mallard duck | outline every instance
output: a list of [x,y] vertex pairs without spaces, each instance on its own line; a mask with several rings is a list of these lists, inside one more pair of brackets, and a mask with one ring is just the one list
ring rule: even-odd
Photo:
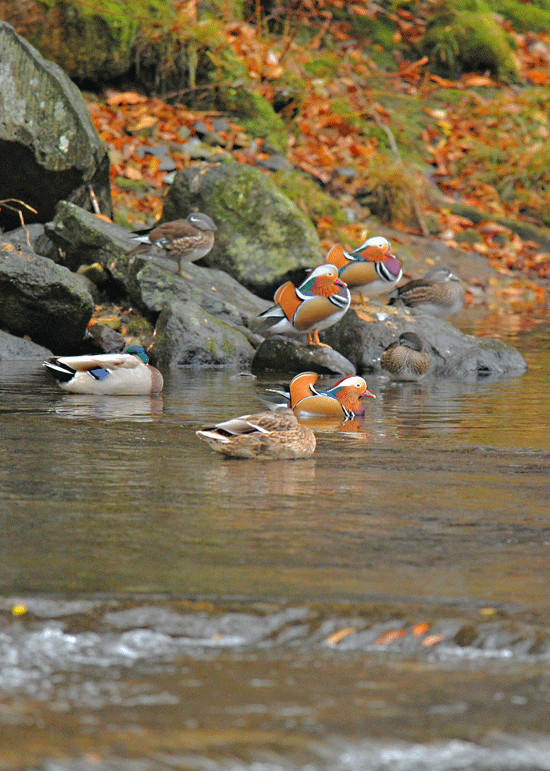
[[348,253],[341,244],[337,244],[332,248],[327,256],[327,262],[334,264],[339,268],[339,276],[348,286],[352,292],[359,294],[362,299],[370,298],[389,291],[395,287],[402,276],[402,264],[391,252],[390,242],[385,238],[380,236],[368,238],[361,246]]
[[303,282],[297,287],[289,280],[279,288],[273,297],[276,304],[257,317],[258,322],[255,331],[265,334],[296,334],[307,333],[308,345],[323,345],[319,339],[318,332],[334,324],[343,317],[350,305],[351,295],[346,285],[338,276],[338,270],[336,266],[327,263],[314,268]]
[[441,265],[430,270],[423,278],[413,280],[395,290],[390,296],[390,305],[396,304],[400,302],[409,307],[419,309],[436,317],[443,318],[457,314],[463,308],[465,300],[465,292],[460,279],[448,266]]
[[149,364],[148,356],[142,346],[133,344],[126,348],[124,352],[117,354],[88,355],[64,357],[51,357],[42,364],[56,380],[61,388],[72,393],[114,395],[133,395],[159,393],[163,387],[163,377],[157,369]]
[[162,223],[146,233],[136,233],[132,238],[140,243],[129,252],[129,256],[143,252],[154,246],[164,249],[167,257],[177,260],[180,273],[182,273],[182,264],[200,259],[208,254],[214,245],[216,226],[212,219],[207,215],[201,212],[193,212],[185,218]]
[[255,458],[259,460],[288,459],[308,458],[313,454],[316,444],[315,434],[312,430],[300,424],[291,409],[279,409],[273,412],[265,412],[237,417],[214,425],[204,427],[195,434],[204,440],[217,452],[233,458]]
[[419,336],[413,332],[405,332],[400,335],[399,339],[391,343],[385,350],[380,359],[381,367],[389,373],[392,379],[402,381],[418,381],[428,372],[430,364],[429,354],[423,350],[423,345]]
[[313,372],[304,372],[294,377],[289,386],[289,393],[272,389],[270,390],[283,396],[288,400],[290,408],[297,414],[308,415],[344,417],[348,419],[364,414],[365,408],[364,403],[360,400],[364,397],[377,398],[368,389],[364,379],[357,376],[348,376],[341,379],[330,388],[319,391],[314,388],[320,374]]

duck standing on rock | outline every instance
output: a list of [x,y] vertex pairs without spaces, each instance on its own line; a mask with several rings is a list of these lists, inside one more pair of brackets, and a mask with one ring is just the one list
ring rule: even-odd
[[423,278],[413,280],[395,290],[390,296],[390,305],[395,305],[401,303],[411,308],[416,308],[439,318],[444,318],[458,314],[463,307],[465,300],[465,292],[460,279],[448,266],[441,265],[430,270]]
[[428,372],[430,364],[429,354],[424,349],[420,338],[415,332],[403,332],[397,340],[392,342],[385,350],[380,359],[381,367],[390,375],[393,380],[402,381],[418,381]]
[[182,273],[182,263],[195,261],[207,255],[212,249],[215,239],[214,233],[217,228],[212,219],[207,215],[201,212],[192,212],[186,218],[163,223],[155,227],[147,233],[136,234],[133,239],[140,242],[135,248],[127,254],[130,256],[147,251],[152,246],[164,249],[166,256],[177,261],[180,273]]
[[116,354],[87,355],[66,357],[51,357],[42,363],[63,390],[73,393],[107,395],[141,395],[161,393],[164,382],[161,373],[154,367],[150,365],[148,357],[142,346],[134,344],[127,346],[124,352]]
[[334,264],[339,268],[339,276],[348,286],[352,291],[359,294],[364,304],[366,298],[370,298],[389,291],[395,287],[402,276],[402,264],[391,252],[391,244],[387,239],[381,236],[369,238],[358,248],[350,252],[345,251],[341,244],[337,244],[332,248],[327,256],[327,262]]
[[215,451],[230,457],[264,460],[291,459],[309,458],[313,453],[316,446],[315,434],[311,429],[299,423],[294,413],[288,409],[279,409],[274,412],[265,412],[242,416],[206,427],[196,432],[197,436],[207,442]]
[[319,341],[318,332],[325,329],[339,321],[347,311],[350,305],[351,297],[348,287],[338,276],[338,270],[335,265],[327,263],[314,268],[303,282],[297,287],[289,280],[279,288],[273,297],[276,304],[257,317],[258,323],[254,331],[265,334],[294,334],[307,333],[308,344],[329,347]]
[[376,398],[368,389],[364,379],[357,376],[348,376],[341,379],[330,388],[320,391],[316,390],[314,386],[320,376],[317,372],[304,372],[294,377],[289,386],[289,393],[273,389],[269,389],[283,396],[288,400],[290,408],[297,414],[314,415],[328,417],[334,416],[349,419],[363,415],[365,411],[365,406],[361,400],[363,397]]

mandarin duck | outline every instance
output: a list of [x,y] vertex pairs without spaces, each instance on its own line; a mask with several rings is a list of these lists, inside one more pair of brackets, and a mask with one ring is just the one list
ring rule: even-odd
[[423,278],[413,280],[395,290],[390,296],[390,305],[394,305],[400,302],[411,308],[417,308],[439,318],[445,318],[456,314],[463,308],[465,300],[465,292],[460,279],[449,267],[442,265],[431,269]]
[[310,271],[306,279],[297,287],[289,280],[279,288],[274,297],[275,305],[258,316],[255,331],[265,334],[296,334],[307,333],[308,345],[325,345],[319,341],[318,332],[327,328],[341,319],[350,306],[351,296],[346,284],[338,276],[338,269],[332,264],[323,264]]
[[364,397],[377,398],[368,389],[364,379],[357,376],[348,376],[341,379],[330,388],[318,391],[314,386],[320,376],[317,372],[304,372],[294,377],[289,386],[289,393],[273,389],[269,389],[283,396],[288,400],[290,408],[297,414],[303,414],[330,417],[335,416],[350,419],[364,414],[365,408],[361,400]]
[[148,363],[149,359],[142,346],[131,344],[122,353],[63,357],[52,357],[43,362],[43,366],[52,375],[63,390],[73,393],[107,395],[142,395],[162,392],[164,380],[160,372]]
[[392,342],[381,355],[380,362],[382,368],[390,375],[393,380],[404,381],[418,381],[428,372],[430,364],[429,354],[424,350],[420,337],[415,332],[403,332],[397,340]]
[[327,262],[334,264],[339,268],[339,276],[349,287],[352,292],[359,294],[362,300],[387,292],[394,288],[402,276],[402,264],[391,252],[391,245],[386,238],[380,236],[367,239],[361,246],[350,252],[345,251],[341,244],[337,244],[332,248],[327,256]]
[[182,273],[182,263],[196,261],[209,253],[214,245],[216,226],[212,219],[206,214],[199,212],[192,212],[186,218],[163,223],[153,228],[147,233],[138,233],[132,238],[140,243],[128,253],[129,256],[146,251],[152,246],[164,249],[166,256],[177,261],[180,273]]
[[290,409],[279,409],[274,412],[265,412],[237,417],[196,431],[196,435],[207,442],[215,451],[233,458],[254,458],[260,460],[293,459],[308,458],[313,454],[316,446],[315,434],[311,429],[298,423],[296,416]]

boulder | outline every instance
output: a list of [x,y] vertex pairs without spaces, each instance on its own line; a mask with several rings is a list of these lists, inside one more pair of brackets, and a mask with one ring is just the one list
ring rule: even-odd
[[413,331],[418,334],[431,358],[429,374],[438,377],[458,379],[464,381],[472,381],[489,376],[509,376],[521,374],[526,370],[526,362],[519,352],[502,341],[476,337],[462,332],[449,323],[418,310],[403,309],[392,306],[368,307],[351,309],[339,322],[322,333],[321,338],[351,360],[359,375],[381,372],[380,357],[385,348],[405,331]]
[[74,271],[83,265],[98,263],[108,270],[113,279],[126,285],[131,259],[126,255],[136,244],[130,231],[120,226],[102,219],[71,201],[58,201],[53,219],[45,224],[45,235],[57,248],[55,254],[47,253],[56,261]]
[[137,256],[130,271],[128,284],[130,298],[149,315],[157,315],[168,304],[174,300],[182,302],[194,302],[208,313],[225,323],[246,331],[250,338],[260,342],[262,338],[256,335],[248,329],[250,319],[254,318],[269,307],[269,303],[254,295],[224,271],[207,268],[191,263],[185,264],[183,276],[174,271],[173,262],[170,269]]
[[[37,213],[20,206],[26,222],[46,222],[53,217],[56,203],[62,199],[70,200],[86,208],[91,208],[90,186],[93,190],[103,213],[110,214],[111,208],[108,154],[96,131],[81,93],[57,65],[44,59],[38,51],[15,32],[9,24],[0,21],[0,115],[0,187],[3,199],[17,199],[32,207]],[[21,225],[18,215],[3,205],[0,211],[0,227],[9,230]]]
[[157,323],[153,344],[150,350],[151,355],[161,369],[173,366],[238,369],[248,367],[255,351],[244,334],[205,311],[195,302],[191,300],[185,302],[174,300],[162,310]]
[[267,370],[289,373],[295,375],[305,371],[313,371],[322,374],[338,374],[342,376],[355,375],[355,367],[348,359],[336,350],[324,347],[310,346],[296,340],[277,335],[264,340],[258,347],[251,364],[252,372],[259,374]]
[[227,323],[247,327],[249,319],[257,316],[271,304],[254,295],[224,271],[203,267],[194,263],[185,263],[184,276],[180,275],[173,260],[165,260],[154,253],[128,256],[128,252],[136,245],[131,232],[115,224],[107,222],[69,202],[59,202],[53,221],[46,224],[45,233],[57,247],[56,260],[73,270],[97,263],[105,269],[109,277],[122,287],[135,304],[149,317],[156,318],[163,308],[175,299],[185,301],[192,299],[208,312]]
[[5,361],[35,361],[40,362],[51,355],[51,351],[44,347],[35,343],[30,340],[12,335],[0,329],[0,362]]
[[52,349],[56,353],[66,353],[81,343],[93,311],[93,299],[83,287],[80,279],[63,266],[58,265],[48,258],[37,255],[25,245],[17,247],[0,235],[0,325],[16,336],[28,335],[34,342]]
[[217,226],[215,245],[210,253],[202,259],[202,264],[224,270],[247,288],[265,298],[271,298],[277,287],[296,272],[323,263],[324,257],[318,235],[311,221],[290,199],[286,197],[265,173],[247,165],[232,163],[193,166],[177,172],[164,203],[162,221],[184,218],[193,210],[203,211],[213,218]]

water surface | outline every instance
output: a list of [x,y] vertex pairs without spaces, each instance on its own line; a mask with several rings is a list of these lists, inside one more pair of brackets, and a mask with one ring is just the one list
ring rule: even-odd
[[313,421],[319,445],[312,459],[266,463],[223,459],[195,437],[195,430],[206,422],[260,409],[263,389],[286,385],[285,381],[217,372],[168,372],[163,397],[91,397],[63,394],[38,365],[0,362],[0,614],[0,723],[6,730],[0,755],[4,769],[54,762],[68,768],[134,763],[140,767],[365,769],[550,768],[548,601],[550,402],[548,359],[549,327],[512,339],[528,359],[529,371],[520,378],[469,383],[436,380],[397,385],[373,376],[367,383],[378,399],[369,401],[363,422]]

